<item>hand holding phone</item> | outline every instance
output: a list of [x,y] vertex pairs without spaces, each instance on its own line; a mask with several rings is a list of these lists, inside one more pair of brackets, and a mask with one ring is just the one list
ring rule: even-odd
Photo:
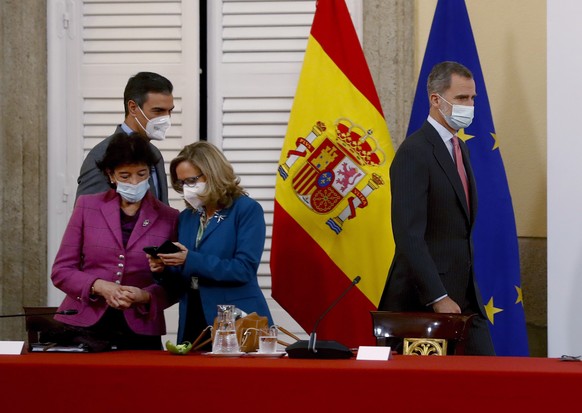
[[143,248],[143,251],[150,255],[153,258],[157,258],[157,248],[159,247],[153,246],[148,246]]
[[152,246],[144,247],[143,250],[154,258],[158,258],[158,254],[167,254],[176,253],[182,250],[172,242],[169,240],[167,240],[158,247]]

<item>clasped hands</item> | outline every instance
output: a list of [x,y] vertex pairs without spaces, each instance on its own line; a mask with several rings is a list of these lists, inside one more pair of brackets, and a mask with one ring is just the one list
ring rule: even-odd
[[134,286],[122,285],[100,279],[97,279],[93,285],[93,291],[98,295],[102,296],[108,305],[116,309],[124,310],[129,308],[135,304],[142,304],[149,303],[151,298],[149,292]]
[[178,242],[174,242],[175,245],[179,247],[182,250],[176,253],[164,254],[159,253],[157,257],[146,254],[148,258],[149,265],[152,272],[162,272],[166,266],[179,266],[183,264],[186,260],[188,250],[185,246]]

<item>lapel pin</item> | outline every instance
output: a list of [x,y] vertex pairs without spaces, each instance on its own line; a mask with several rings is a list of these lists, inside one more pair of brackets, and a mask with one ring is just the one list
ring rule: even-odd
[[148,225],[149,225],[149,221],[147,218],[145,221],[144,219],[142,226],[145,227]]

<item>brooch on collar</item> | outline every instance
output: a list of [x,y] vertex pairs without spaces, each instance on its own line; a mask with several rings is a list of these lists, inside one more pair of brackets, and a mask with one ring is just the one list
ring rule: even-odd
[[[219,223],[227,218],[227,215],[223,214],[220,213],[220,211],[216,211],[213,215],[212,217],[208,218],[208,221],[213,220],[211,219],[216,218],[217,223]],[[205,216],[205,210],[201,208],[197,210],[197,211],[200,216]]]

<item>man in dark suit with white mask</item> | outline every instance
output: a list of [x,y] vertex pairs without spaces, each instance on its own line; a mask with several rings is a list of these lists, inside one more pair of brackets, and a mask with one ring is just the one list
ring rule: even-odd
[[471,234],[477,211],[477,191],[467,147],[456,135],[459,130],[468,127],[472,121],[476,89],[472,73],[464,66],[455,62],[443,62],[434,66],[428,78],[427,89],[430,106],[429,116],[421,128],[405,139],[397,151],[390,169],[392,197],[392,223],[396,250],[378,310],[395,311],[420,311],[442,313],[476,313],[465,346],[465,354],[494,355],[494,350],[481,297],[473,269],[473,249]]
[[[171,124],[171,113],[174,108],[173,94],[173,85],[168,79],[156,73],[148,72],[140,72],[129,79],[124,92],[125,121],[117,127],[115,133],[123,132],[129,136],[132,133],[136,133],[148,140],[165,140],[166,133]],[[103,157],[112,135],[95,146],[88,154],[83,163],[77,180],[78,186],[76,196],[104,192],[111,188],[105,176],[98,168],[96,163],[100,161]],[[159,160],[150,172],[150,189],[159,200],[168,204],[168,190],[164,162],[161,152],[154,145],[150,143],[151,150]]]

